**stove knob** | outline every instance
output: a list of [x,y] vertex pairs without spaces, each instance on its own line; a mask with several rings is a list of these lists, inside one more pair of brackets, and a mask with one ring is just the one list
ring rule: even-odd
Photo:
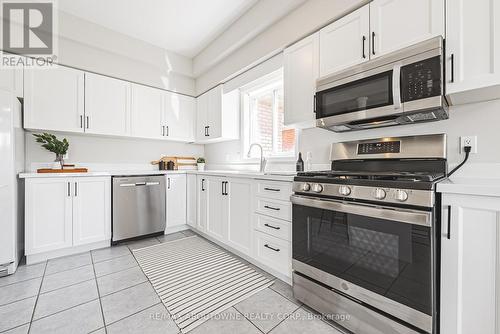
[[395,194],[395,199],[401,202],[405,202],[408,198],[408,193],[406,191],[402,190],[397,190]]
[[351,194],[351,188],[348,186],[340,186],[338,191],[340,192],[338,193],[344,196],[347,196]]
[[305,191],[309,191],[311,189],[311,185],[308,183],[304,183],[302,186],[302,190]]
[[312,191],[317,193],[321,193],[323,190],[323,186],[320,184],[315,183],[315,184],[312,185]]
[[381,200],[385,198],[386,196],[386,191],[384,189],[378,188],[376,190],[375,188],[374,194],[374,198]]

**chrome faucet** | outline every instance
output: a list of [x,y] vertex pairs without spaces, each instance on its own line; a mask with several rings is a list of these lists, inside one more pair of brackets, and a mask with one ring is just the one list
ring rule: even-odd
[[251,155],[251,151],[254,145],[260,148],[260,170],[258,170],[262,173],[264,173],[267,161],[266,160],[263,155],[263,149],[261,145],[257,143],[252,143],[249,148],[249,150],[247,154],[247,156],[249,159]]

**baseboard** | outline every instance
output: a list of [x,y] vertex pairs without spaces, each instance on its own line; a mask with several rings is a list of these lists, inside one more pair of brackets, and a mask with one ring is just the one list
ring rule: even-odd
[[292,278],[285,275],[262,263],[258,261],[252,257],[246,254],[242,253],[236,249],[220,241],[205,233],[194,228],[188,226],[189,229],[223,248],[247,261],[263,270],[285,282],[290,285],[292,285]]
[[45,261],[49,259],[71,255],[80,253],[85,252],[96,249],[110,247],[111,243],[111,240],[106,240],[102,241],[89,244],[72,247],[57,250],[35,254],[26,255],[26,264],[28,265]]
[[181,231],[188,230],[189,228],[190,227],[186,224],[182,225],[180,225],[171,227],[167,227],[164,234],[170,234]]

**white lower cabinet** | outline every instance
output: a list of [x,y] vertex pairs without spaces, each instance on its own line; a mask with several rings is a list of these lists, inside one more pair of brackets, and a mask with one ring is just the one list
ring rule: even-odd
[[196,195],[196,229],[201,232],[205,232],[206,231],[208,215],[208,182],[206,177],[202,175],[197,175],[197,181],[196,188],[197,186]]
[[227,218],[227,241],[230,246],[249,256],[251,252],[252,215],[251,197],[252,195],[252,180],[241,178],[232,178],[227,181],[225,192],[226,199],[229,203],[225,207],[229,211],[224,213]]
[[193,228],[197,228],[197,189],[198,191],[197,184],[197,175],[193,174],[187,174],[186,179],[186,221],[187,225]]
[[254,231],[254,245],[253,249],[254,253],[253,256],[258,261],[278,272],[286,275],[287,273],[291,272],[291,251],[290,242],[283,240],[259,231]]
[[472,333],[493,334],[500,332],[500,197],[475,196],[455,194],[443,194],[443,212],[441,242],[441,287],[440,324],[441,334],[468,334]]
[[[25,188],[25,253],[28,258],[26,262],[30,262],[30,256],[46,253],[45,259],[51,257],[51,252],[67,249],[70,254],[72,247],[86,245],[110,240],[111,234],[111,181],[109,177],[84,177],[74,178],[40,178],[26,179]],[[43,259],[44,255],[36,258]]]
[[218,240],[224,242],[227,238],[227,216],[223,213],[227,213],[227,203],[224,191],[225,179],[217,177],[207,177],[208,194],[207,198],[208,208],[208,215],[206,225],[206,233]]
[[170,174],[166,176],[166,229],[167,231],[186,224],[186,207],[187,203],[186,190],[186,174]]

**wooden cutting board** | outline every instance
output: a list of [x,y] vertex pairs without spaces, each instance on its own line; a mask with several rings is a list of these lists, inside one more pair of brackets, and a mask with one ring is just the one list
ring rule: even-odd
[[86,168],[79,168],[61,169],[48,169],[42,168],[44,169],[39,169],[38,168],[37,173],[84,173],[88,172],[88,169]]

